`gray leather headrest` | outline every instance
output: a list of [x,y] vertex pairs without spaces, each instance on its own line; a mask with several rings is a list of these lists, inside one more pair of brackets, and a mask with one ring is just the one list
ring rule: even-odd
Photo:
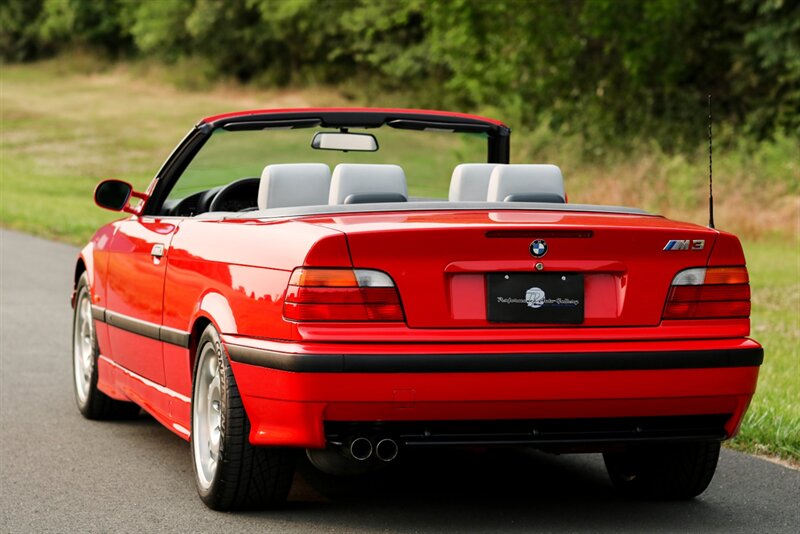
[[556,165],[542,164],[511,164],[509,165],[498,165],[492,172],[489,182],[488,191],[486,200],[490,202],[517,201],[532,198],[550,198],[554,201],[567,202],[561,170]]
[[473,163],[471,164],[459,164],[454,170],[451,178],[449,196],[449,201],[485,201],[487,197],[489,182],[492,171],[497,167],[497,164],[483,163]]
[[263,209],[327,204],[331,181],[331,172],[327,165],[320,163],[300,163],[296,164],[278,164],[266,166],[262,173],[258,194],[258,208]]
[[407,186],[404,171],[400,166],[387,164],[339,164],[334,168],[328,201],[329,204],[344,204],[348,197],[364,195],[381,194],[394,194],[392,198],[398,198],[397,194],[407,199]]

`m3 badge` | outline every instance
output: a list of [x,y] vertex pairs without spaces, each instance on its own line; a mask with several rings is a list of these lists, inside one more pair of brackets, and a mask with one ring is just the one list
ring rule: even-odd
[[696,251],[703,250],[705,245],[705,240],[669,240],[663,249],[663,251],[681,251],[692,250]]

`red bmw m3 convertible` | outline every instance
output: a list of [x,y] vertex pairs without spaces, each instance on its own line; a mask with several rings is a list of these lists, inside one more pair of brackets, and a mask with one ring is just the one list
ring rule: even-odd
[[[555,165],[510,163],[510,129],[499,121],[458,113],[395,109],[289,109],[233,112],[202,119],[175,148],[144,193],[119,180],[102,181],[94,191],[97,205],[129,215],[100,229],[80,253],[75,269],[73,350],[75,395],[81,414],[92,419],[123,418],[145,410],[190,444],[199,497],[211,508],[220,510],[277,506],[286,499],[299,453],[324,472],[347,475],[381,468],[413,448],[448,446],[521,446],[556,452],[602,452],[612,483],[623,493],[658,498],[691,498],[705,490],[715,471],[721,442],[735,435],[755,389],[764,350],[749,337],[750,289],[742,246],[734,235],[625,207],[568,203],[561,171]],[[421,195],[449,189],[448,200],[408,196],[407,175]]]

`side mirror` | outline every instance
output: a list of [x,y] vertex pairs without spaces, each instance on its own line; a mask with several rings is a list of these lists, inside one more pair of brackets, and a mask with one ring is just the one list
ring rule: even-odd
[[96,204],[100,207],[114,211],[124,211],[130,213],[137,213],[133,208],[128,207],[128,202],[131,197],[142,198],[147,198],[143,194],[135,192],[131,184],[120,180],[112,179],[101,181],[96,187],[94,193],[94,199]]

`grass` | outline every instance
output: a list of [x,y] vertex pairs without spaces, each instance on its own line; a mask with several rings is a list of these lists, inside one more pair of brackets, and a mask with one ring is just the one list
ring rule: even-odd
[[[331,89],[319,88],[284,91],[259,91],[238,87],[217,86],[203,93],[181,90],[166,81],[166,74],[134,65],[111,66],[77,60],[0,67],[0,225],[75,244],[83,243],[98,226],[119,216],[95,207],[91,199],[94,185],[103,178],[116,177],[131,181],[137,189],[144,189],[172,147],[200,117],[230,110],[251,108],[354,105]],[[800,162],[796,156],[797,140],[781,137],[767,143],[732,142],[715,156],[717,225],[744,237],[753,288],[752,334],[765,345],[766,354],[757,392],[740,434],[729,446],[800,462],[800,269]],[[656,146],[643,146],[631,154],[587,154],[580,138],[559,138],[544,128],[514,132],[513,161],[557,162],[563,168],[571,202],[597,202],[640,206],[677,218],[703,224],[706,216],[705,191],[706,162],[702,148],[689,156],[666,154]],[[451,168],[469,154],[470,143],[455,144],[433,136],[417,146],[398,143],[395,149],[406,169],[412,195],[445,196]],[[392,145],[392,138],[381,135],[386,150]],[[286,151],[283,156],[291,160],[295,154]]]
[[248,93],[220,89],[208,94],[182,92],[156,79],[138,78],[126,70],[111,69],[100,72],[75,72],[75,66],[53,61],[31,66],[2,66],[1,106],[2,196],[0,200],[0,219],[4,226],[78,244],[100,225],[117,217],[114,213],[97,209],[92,200],[93,187],[103,178],[115,177],[130,181],[138,190],[143,190],[174,146],[200,117],[236,109],[306,106],[313,99],[323,105],[342,105],[342,99],[335,94],[317,91],[308,97],[302,92]]
[[752,336],[764,345],[765,359],[760,371],[758,389],[737,438],[730,444],[734,447],[751,452],[771,454],[800,463],[800,335],[800,241],[796,237],[781,241],[773,240],[745,243],[745,247],[753,292]]

